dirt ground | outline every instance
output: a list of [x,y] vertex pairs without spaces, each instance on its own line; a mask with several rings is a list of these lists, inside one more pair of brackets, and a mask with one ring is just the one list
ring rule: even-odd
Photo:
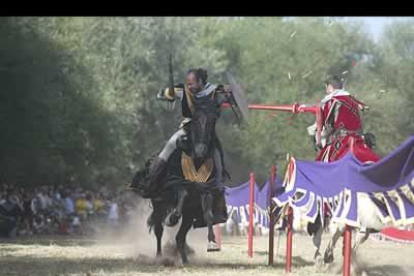
[[[206,235],[205,230],[194,230],[189,237],[189,243],[196,251],[196,255],[190,258],[190,264],[183,267],[179,259],[175,257],[174,264],[165,260],[157,261],[153,258],[155,254],[155,238],[145,230],[128,236],[118,233],[95,238],[51,237],[22,238],[14,240],[0,240],[0,275],[33,275],[37,276],[58,275],[108,276],[133,275],[207,275],[211,276],[226,275],[273,275],[284,275],[284,256],[286,239],[283,233],[279,237],[277,232],[275,239],[275,265],[271,267],[266,266],[268,255],[267,251],[268,237],[255,237],[254,242],[254,257],[250,260],[247,255],[247,237],[223,237],[222,252],[206,253]],[[369,239],[360,251],[358,258],[358,274],[370,276],[403,276],[414,275],[414,245],[394,243]],[[293,263],[293,275],[303,276],[322,275],[342,275],[341,270],[342,256],[340,252],[341,246],[337,246],[335,264],[331,265],[315,266],[312,260],[313,254],[313,248],[311,240],[308,236],[301,234],[294,234]],[[173,229],[165,234],[167,240],[171,241]],[[327,236],[325,235],[323,246],[327,243]]]

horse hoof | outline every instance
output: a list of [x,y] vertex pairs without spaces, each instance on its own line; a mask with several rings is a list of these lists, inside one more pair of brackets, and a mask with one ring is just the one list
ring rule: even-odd
[[316,254],[314,258],[315,265],[322,265],[323,263],[323,259],[321,255],[322,254]]
[[183,259],[182,262],[182,266],[185,266],[189,264],[189,263],[188,259]]
[[181,214],[174,213],[172,214],[168,217],[166,221],[166,225],[169,227],[173,227],[177,225],[181,217]]
[[334,257],[333,254],[329,254],[325,253],[324,258],[324,263],[332,263],[334,261]]
[[192,256],[190,255],[195,255],[195,250],[189,246],[187,245],[185,245],[185,251],[187,255]]
[[154,258],[154,263],[157,265],[162,265],[163,263],[163,259],[161,255],[156,255],[155,260]]
[[158,259],[157,260],[157,264],[160,265],[167,267],[171,267],[174,266],[174,260],[166,258],[160,258]]
[[211,241],[208,244],[207,248],[207,252],[216,252],[221,250],[215,242]]

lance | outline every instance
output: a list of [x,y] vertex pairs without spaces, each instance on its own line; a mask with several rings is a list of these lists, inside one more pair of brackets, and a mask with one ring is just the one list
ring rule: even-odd
[[[248,104],[248,109],[255,110],[275,111],[279,111],[288,112],[295,114],[304,113],[311,113],[317,115],[319,107],[319,105],[312,106],[300,105],[296,103],[292,105],[278,105],[256,104]],[[231,105],[227,103],[223,103],[221,107],[226,108],[231,107]]]
[[[311,113],[316,115],[318,107],[316,105],[314,106],[298,105],[300,104],[296,103],[292,105],[278,105],[256,104],[248,104],[248,109],[255,110],[276,111],[280,111],[289,112],[294,114],[303,113]],[[224,108],[230,107],[230,104],[226,103],[222,103]]]
[[[248,119],[249,110],[279,111],[285,112],[289,112],[294,114],[305,113],[310,113],[316,115],[316,124],[317,128],[316,137],[316,143],[319,148],[321,145],[322,119],[322,115],[320,106],[320,102],[314,106],[299,105],[297,102],[292,105],[279,105],[257,104],[248,104],[245,95],[243,88],[236,81],[233,76],[230,72],[226,72],[225,74],[231,86],[231,90],[234,101],[244,121],[247,121]],[[221,107],[226,108],[231,107],[234,112],[235,110],[231,103],[223,103]]]
[[[277,111],[287,112],[295,114],[304,113],[310,113],[316,115],[317,135],[316,137],[318,146],[322,145],[321,144],[322,119],[322,115],[319,101],[318,104],[313,106],[300,105],[297,103],[290,105],[279,105],[257,104],[248,104],[248,109],[251,110]],[[227,103],[223,103],[221,107],[226,108],[231,107],[231,105]]]

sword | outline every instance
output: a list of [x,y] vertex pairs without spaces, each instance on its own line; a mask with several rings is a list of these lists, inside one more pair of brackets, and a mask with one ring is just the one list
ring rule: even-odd
[[[172,59],[172,55],[170,52],[169,59],[169,91],[170,95],[175,95],[174,86],[173,68]],[[173,111],[175,107],[175,101],[172,102],[168,101],[167,106],[169,111]]]
[[169,59],[169,91],[170,93],[174,93],[174,85],[173,70],[172,59],[172,55],[170,52]]

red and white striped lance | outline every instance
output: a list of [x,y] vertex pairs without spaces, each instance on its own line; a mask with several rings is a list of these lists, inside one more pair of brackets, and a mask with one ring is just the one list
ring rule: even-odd
[[[277,111],[287,112],[295,114],[304,113],[310,113],[316,115],[317,131],[317,140],[320,144],[321,139],[322,123],[323,125],[322,118],[322,114],[320,106],[320,101],[318,104],[313,106],[300,105],[297,103],[290,105],[279,105],[257,104],[248,104],[248,109],[251,110]],[[231,107],[231,105],[227,103],[223,103],[221,107],[226,108]]]

